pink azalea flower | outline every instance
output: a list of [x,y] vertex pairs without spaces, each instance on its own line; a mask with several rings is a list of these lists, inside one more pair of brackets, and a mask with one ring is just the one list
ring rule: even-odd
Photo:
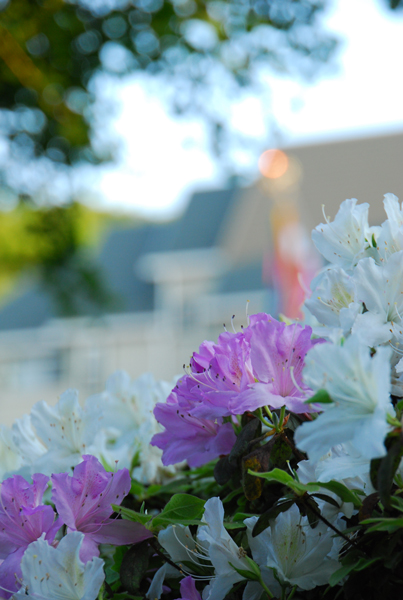
[[285,405],[288,410],[298,414],[315,410],[304,403],[314,393],[303,383],[302,374],[306,354],[316,343],[323,343],[322,339],[311,340],[312,330],[309,326],[303,327],[297,324],[287,325],[267,315],[267,319],[259,321],[250,326],[250,356],[255,378],[255,382],[249,385],[247,389],[240,393],[240,404],[248,404],[256,408],[267,405],[273,409],[277,409]]
[[119,505],[125,496],[129,493],[131,485],[131,479],[127,469],[120,470],[115,473],[107,472],[101,464],[94,456],[84,455],[83,460],[74,470],[72,477],[65,473],[52,475],[53,490],[52,499],[60,516],[70,531],[79,531],[85,534],[84,540],[80,552],[80,558],[84,563],[95,556],[99,556],[98,544],[103,543],[118,545],[134,544],[151,537],[151,533],[141,524],[129,521],[110,518],[113,511],[111,504]]
[[60,519],[55,519],[55,513],[52,507],[41,504],[43,495],[48,483],[49,478],[41,474],[34,474],[33,483],[29,484],[23,477],[16,475],[5,480],[1,485],[0,496],[1,500],[0,513],[0,559],[4,559],[0,567],[0,596],[8,598],[19,589],[22,575],[21,568],[21,560],[24,553],[30,543],[36,541],[45,532],[45,540],[51,543],[62,524]]
[[175,389],[168,398],[166,403],[158,403],[153,411],[157,421],[165,427],[164,431],[153,436],[151,444],[163,450],[162,461],[164,465],[176,464],[186,459],[190,467],[198,467],[223,454],[228,454],[237,440],[231,423],[223,423],[221,418],[212,420],[195,417],[191,414],[194,408],[194,403],[187,399],[179,396]]
[[311,340],[312,329],[297,324],[287,325],[278,321],[266,313],[260,313],[250,317],[250,325],[239,333],[225,332],[219,336],[217,344],[206,341],[201,344],[198,352],[193,354],[190,365],[185,375],[181,377],[165,403],[158,403],[154,411],[157,420],[166,430],[153,436],[151,443],[163,450],[163,464],[168,465],[186,460],[191,467],[199,466],[219,456],[230,453],[236,438],[230,422],[223,423],[223,417],[233,417],[266,405],[274,409],[284,406],[290,411],[301,413],[316,409],[304,403],[312,395],[312,391],[302,382],[302,372],[306,353],[317,343],[324,340]]
[[181,580],[180,584],[181,600],[202,600],[200,594],[196,588],[195,582],[191,576],[189,576]]
[[[217,344],[213,344],[209,347],[205,341],[201,346],[198,353],[194,353],[191,362],[191,374],[186,377],[179,386],[180,393],[186,394],[185,387],[192,398],[198,401],[191,414],[196,417],[209,418],[224,417],[243,413],[248,410],[255,410],[248,402],[243,403],[240,395],[254,380],[253,371],[250,356],[250,331],[248,327],[245,331],[235,333],[225,332],[219,336]],[[211,355],[207,363],[207,356],[203,356],[202,351],[209,348]]]

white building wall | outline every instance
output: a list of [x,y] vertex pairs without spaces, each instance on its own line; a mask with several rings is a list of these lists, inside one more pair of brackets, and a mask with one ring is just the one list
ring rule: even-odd
[[266,292],[249,293],[200,296],[196,298],[193,312],[198,317],[192,322],[182,323],[178,321],[176,313],[165,310],[147,313],[108,316],[101,319],[70,318],[53,320],[42,328],[4,332],[0,332],[0,423],[11,425],[14,420],[28,412],[37,401],[44,400],[50,404],[55,404],[60,394],[70,387],[78,389],[81,402],[90,395],[102,390],[109,375],[118,369],[125,369],[134,379],[149,370],[158,379],[172,380],[174,376],[181,374],[183,363],[188,364],[191,355],[205,338],[215,341],[222,331],[224,321],[230,329],[232,315],[236,314],[235,325],[239,331],[241,325],[246,325],[246,300],[250,301],[250,313],[262,311],[267,307],[268,296]]

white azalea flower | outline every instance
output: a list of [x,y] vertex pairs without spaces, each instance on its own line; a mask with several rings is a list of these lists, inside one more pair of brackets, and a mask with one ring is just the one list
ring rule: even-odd
[[337,346],[329,343],[317,345],[309,351],[305,359],[306,364],[303,375],[304,381],[314,392],[325,388],[334,402],[323,406],[323,412],[312,422],[303,423],[295,432],[295,440],[298,447],[307,453],[312,460],[317,461],[333,447],[340,443],[351,442],[363,458],[370,459],[386,455],[386,450],[383,442],[388,431],[387,414],[395,414],[390,399],[390,363],[391,349],[384,347],[378,348],[375,356],[371,357],[369,349],[363,346],[358,336],[351,335],[343,346]]
[[165,579],[183,577],[183,569],[187,569],[183,566],[183,561],[194,562],[199,563],[197,545],[191,534],[189,527],[180,525],[168,526],[165,530],[161,530],[158,535],[158,541],[167,553],[172,562],[178,565],[178,570],[167,562],[155,573],[149,589],[145,596],[151,600],[155,600],[161,597],[163,590],[163,584]]
[[96,600],[104,579],[103,560],[96,557],[84,564],[79,557],[79,552],[85,535],[79,532],[72,532],[63,537],[56,548],[52,547],[44,538],[44,534],[36,541],[29,545],[23,556],[21,564],[23,579],[23,584],[19,591],[12,597],[16,600]]
[[399,207],[399,199],[395,195],[391,193],[384,194],[384,206],[388,219],[391,224],[394,231],[398,231],[403,224],[403,203]]
[[[341,482],[350,489],[361,490],[367,495],[375,491],[370,480],[370,460],[362,456],[354,447],[350,442],[343,444],[339,444],[331,449],[327,454],[323,456],[316,462],[311,460],[301,461],[298,464],[298,476],[301,482],[305,484],[316,481],[325,483],[332,480]],[[338,512],[341,512],[349,518],[353,515],[354,507],[352,503],[343,503],[338,496],[325,489],[324,493],[334,498],[340,505],[339,511],[335,507],[328,503],[318,500],[319,505],[324,512],[324,516],[330,520],[336,517]]]
[[[165,529],[160,531],[158,535],[158,540],[160,544],[166,551],[172,560],[172,561],[181,566],[182,561],[187,561],[192,560],[194,552],[196,548],[196,543],[192,535],[188,526],[178,525],[172,525],[174,526],[169,526]],[[179,570],[177,572],[177,576],[181,576]]]
[[[403,352],[403,336],[399,334],[399,338],[394,338],[392,345],[394,349],[391,360],[392,373],[391,380],[391,393],[399,398],[403,397],[403,360],[402,356]],[[399,324],[399,330],[400,330],[403,324]],[[394,332],[396,333],[396,328],[394,328]]]
[[101,407],[103,415],[102,427],[106,430],[111,432],[111,436],[119,433],[121,441],[131,437],[132,429],[139,430],[151,417],[156,403],[165,401],[171,390],[168,383],[162,382],[156,382],[150,373],[143,374],[140,378],[132,382],[130,377],[125,371],[117,371],[107,379],[105,392],[87,398],[86,406],[91,407],[97,405]]
[[31,465],[41,456],[46,452],[46,448],[38,438],[36,435],[32,425],[32,421],[30,415],[23,415],[23,417],[15,421],[12,426],[12,435],[13,441],[22,460],[22,468],[18,473],[24,476],[24,472],[29,473]]
[[[149,588],[146,594],[146,598],[150,600],[159,600],[163,593],[163,586],[165,579],[180,577],[183,576],[176,569],[167,563],[166,563],[156,571],[152,580]],[[176,572],[178,573],[176,576]]]
[[283,585],[297,586],[301,589],[306,590],[328,583],[330,575],[340,567],[338,562],[328,557],[333,547],[333,538],[334,532],[320,524],[314,530],[310,526],[307,517],[302,517],[295,503],[288,511],[279,514],[277,518],[270,522],[270,526],[257,536],[252,538],[252,530],[259,517],[252,517],[245,520],[248,532],[248,538],[253,558],[265,574],[267,580],[272,579],[272,585],[268,584],[271,589],[276,581],[274,573]]
[[[176,469],[174,465],[166,466],[162,465],[161,457],[163,451],[155,446],[151,446],[149,442],[141,445],[139,460],[140,464],[132,470],[132,477],[143,484],[155,483],[159,483],[167,477],[175,475]],[[149,441],[154,434],[150,434]],[[119,462],[119,468],[122,463]]]
[[[158,533],[158,540],[171,559],[182,571],[176,570],[170,565],[166,564],[158,570],[154,577],[149,590],[146,595],[151,600],[160,599],[164,578],[179,577],[184,573],[188,573],[197,578],[198,576],[189,573],[191,563],[204,567],[208,573],[202,578],[211,580],[203,592],[203,600],[223,600],[234,584],[245,579],[233,567],[243,570],[251,571],[250,566],[245,558],[246,552],[237,546],[226,530],[223,523],[224,511],[221,500],[215,497],[208,500],[205,505],[203,520],[206,524],[199,527],[197,534],[197,541],[194,540],[188,527],[179,525],[170,527]],[[253,600],[249,593],[244,600]],[[260,595],[263,591],[259,583]],[[188,562],[188,567],[183,563]]]
[[362,304],[354,301],[355,293],[353,280],[340,266],[335,268],[327,269],[321,273],[312,281],[311,286],[313,290],[311,298],[305,301],[305,305],[312,314],[317,318],[319,322],[327,326],[339,328],[341,327],[345,334],[349,332],[357,315],[362,312]]
[[150,446],[150,441],[154,434],[160,432],[161,428],[152,414],[157,402],[164,402],[169,394],[173,386],[167,382],[154,380],[153,376],[149,373],[144,374],[133,382],[125,371],[118,371],[107,379],[106,390],[87,399],[85,405],[86,409],[102,415],[100,423],[101,431],[96,441],[98,451],[106,462],[112,465],[117,461],[120,469],[125,467],[130,470],[133,460],[138,454],[139,464],[131,475],[143,483],[159,482],[167,475],[172,475],[175,471],[175,467],[163,467],[161,460],[162,450]]
[[205,505],[205,509],[203,520],[207,525],[199,527],[197,537],[205,546],[207,554],[215,570],[215,575],[208,586],[203,591],[203,600],[222,600],[230,590],[234,584],[245,579],[231,565],[238,569],[250,571],[250,566],[245,558],[246,554],[244,550],[237,546],[226,530],[223,523],[224,515],[224,509],[221,500],[215,497],[208,500]]
[[375,491],[371,484],[370,475],[370,460],[362,456],[351,443],[339,444],[331,449],[331,451],[316,464],[316,481],[327,482],[333,480],[340,481],[350,489],[357,489],[363,491],[368,495]]
[[22,457],[20,456],[12,438],[12,430],[4,425],[0,425],[0,482],[10,475],[16,473],[20,468],[22,464]]
[[357,316],[351,332],[359,334],[363,342],[372,347],[386,342],[393,338],[393,324],[400,323],[403,312],[403,250],[392,255],[387,262],[378,266],[372,258],[366,258],[360,261],[355,270],[353,277],[356,288],[356,300],[363,303],[368,311]]
[[348,271],[352,269],[357,263],[359,259],[369,251],[372,232],[368,224],[368,211],[369,205],[365,203],[357,205],[357,199],[350,199],[343,202],[333,222],[325,224],[318,225],[312,233],[312,239],[319,252],[331,263],[339,266]]
[[82,455],[87,454],[97,455],[96,449],[93,445],[95,437],[100,427],[99,415],[93,411],[83,409],[78,403],[78,391],[70,389],[61,395],[58,403],[53,407],[42,401],[35,404],[31,412],[31,419],[38,436],[45,447],[46,451],[34,461],[31,467],[31,473],[40,472],[46,475],[67,471],[81,462]]
[[399,204],[398,198],[394,195],[389,193],[384,195],[384,207],[388,218],[381,226],[377,241],[377,248],[380,261],[386,261],[396,252],[403,250],[403,208]]

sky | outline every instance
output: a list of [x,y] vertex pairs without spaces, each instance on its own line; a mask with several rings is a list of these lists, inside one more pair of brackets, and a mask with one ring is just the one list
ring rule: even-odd
[[[325,27],[339,36],[340,44],[335,61],[336,67],[312,85],[276,76],[270,78],[270,107],[277,122],[282,147],[325,141],[403,131],[402,65],[403,47],[403,12],[388,11],[381,0],[333,0],[333,6],[324,16]],[[117,108],[105,131],[114,136],[118,150],[116,164],[104,168],[101,176],[93,185],[105,208],[139,213],[147,217],[161,219],[175,216],[181,212],[194,191],[222,187],[225,181],[222,173],[213,157],[209,154],[206,133],[202,123],[195,121],[180,121],[172,119],[153,86],[144,85],[144,76],[133,76],[114,93]],[[251,136],[260,137],[269,148],[274,144],[265,130],[263,116],[266,98],[251,97],[232,109],[232,118],[235,124]],[[257,157],[253,156],[249,169],[251,178],[258,177]]]

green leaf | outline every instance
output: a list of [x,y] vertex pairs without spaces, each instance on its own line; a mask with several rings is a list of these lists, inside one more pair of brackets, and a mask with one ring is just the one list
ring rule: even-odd
[[325,494],[317,493],[313,493],[312,496],[313,497],[320,499],[328,503],[337,508],[340,508],[340,506],[338,502],[333,498]]
[[113,598],[113,600],[144,600],[144,597],[142,596],[137,596],[130,594],[126,593],[128,592],[124,592],[122,593],[114,593]]
[[333,401],[330,397],[327,391],[323,389],[321,389],[312,397],[304,402],[306,404],[311,404],[315,403],[322,404],[329,404],[333,403]]
[[111,585],[120,579],[120,577],[119,572],[117,572],[109,566],[105,568],[105,579],[108,584]]
[[308,521],[312,529],[316,528],[319,523],[320,510],[318,505],[313,497],[309,495],[305,495],[298,504],[298,508],[299,507],[302,514],[305,513],[308,519]]
[[156,495],[167,494],[172,495],[178,493],[186,492],[187,490],[191,489],[192,485],[187,478],[181,478],[170,482],[164,485],[154,485],[150,486],[146,492],[147,499]]
[[283,436],[276,436],[276,437],[270,451],[270,459],[272,463],[275,467],[283,468],[290,459],[292,455],[292,449]]
[[188,469],[182,472],[185,478],[201,478],[212,477],[215,463],[216,459],[213,461],[211,461],[200,467]]
[[362,504],[362,502],[356,493],[355,493],[340,482],[334,480],[327,482],[317,482],[317,485],[334,493],[340,497],[343,502],[350,502],[354,504],[354,507],[359,508]]
[[237,460],[243,456],[249,447],[249,443],[256,437],[258,437],[261,433],[262,425],[258,418],[253,418],[243,427],[228,457],[230,463],[235,464]]
[[243,521],[247,518],[249,518],[255,516],[254,514],[250,513],[240,512],[236,512],[233,517],[233,521]]
[[276,468],[271,471],[264,473],[260,473],[249,470],[249,473],[257,477],[260,477],[269,481],[280,483],[290,488],[296,495],[301,496],[309,492],[319,491],[321,489],[317,483],[302,484],[294,479],[290,474],[280,469]]
[[231,492],[222,500],[223,504],[230,502],[233,498],[242,494],[242,487],[239,487]]
[[336,586],[343,579],[353,571],[360,571],[370,566],[374,563],[380,559],[378,558],[365,558],[361,557],[355,562],[351,564],[343,566],[331,575],[329,581],[329,585],[332,587]]
[[139,496],[143,496],[145,492],[145,489],[143,485],[139,482],[135,480],[132,480],[131,489],[130,491],[132,495]]
[[253,561],[250,557],[246,556],[244,558],[248,564],[248,565],[250,568],[251,572],[252,572],[259,577],[259,580],[261,577],[261,572],[259,567],[256,562]]
[[[249,474],[249,470],[256,472],[267,472],[271,465],[271,453],[280,436],[276,436],[267,443],[262,446],[257,448],[242,458],[242,484],[245,496],[250,501],[255,500],[260,497],[263,488],[261,480]],[[280,444],[277,448],[279,461],[281,462],[280,454],[284,455],[284,449],[281,451],[282,440],[280,440]]]
[[188,494],[175,494],[168,503],[160,514],[153,519],[152,524],[152,528],[165,527],[171,524],[180,524],[185,525],[200,524],[200,520],[204,512],[204,500]]
[[255,472],[258,470],[264,470],[258,456],[254,452],[249,455],[244,457],[242,461],[242,484],[245,496],[247,500],[252,501],[258,499],[262,493],[262,482],[255,477],[250,475],[251,471]]
[[150,549],[147,542],[142,542],[131,547],[124,557],[122,561],[120,572],[120,577],[122,585],[129,593],[133,594],[139,589],[141,582],[146,573],[149,562],[149,555]]
[[144,525],[150,521],[154,517],[151,515],[139,513],[130,509],[117,505],[112,504],[111,506],[115,512],[121,514],[124,519],[140,523]]
[[234,522],[224,522],[224,526],[225,528],[230,530],[237,529],[241,529],[246,527],[242,521],[238,522],[232,521]]
[[218,484],[222,486],[226,484],[238,470],[237,464],[231,463],[228,456],[225,456],[218,461],[215,466],[214,471],[214,476],[215,480]]
[[403,454],[403,446],[399,438],[389,438],[385,443],[389,446],[386,456],[380,459],[375,459],[371,461],[370,474],[372,483],[379,492],[379,494],[381,501],[386,508],[390,507],[390,497],[393,480]]
[[399,421],[401,419],[403,411],[403,399],[400,399],[395,406],[396,415]]
[[120,573],[120,570],[123,559],[128,550],[128,546],[117,546],[113,556],[114,563],[111,567],[115,572]]
[[402,498],[399,496],[392,496],[390,499],[390,505],[400,511],[403,512],[403,498]]
[[253,529],[252,533],[252,537],[256,537],[258,535],[268,527],[270,523],[270,520],[274,519],[282,512],[286,512],[294,503],[294,499],[284,501],[280,501],[259,517]]
[[261,575],[260,570],[257,564],[253,560],[246,556],[244,557],[248,564],[251,568],[251,570],[244,569],[240,569],[236,568],[233,564],[229,562],[229,565],[239,574],[243,577],[248,580],[255,581],[261,581]]
[[399,529],[403,528],[403,518],[372,518],[361,521],[361,524],[368,524],[375,523],[375,525],[369,528],[367,532],[380,531],[385,531],[389,533],[393,533]]

